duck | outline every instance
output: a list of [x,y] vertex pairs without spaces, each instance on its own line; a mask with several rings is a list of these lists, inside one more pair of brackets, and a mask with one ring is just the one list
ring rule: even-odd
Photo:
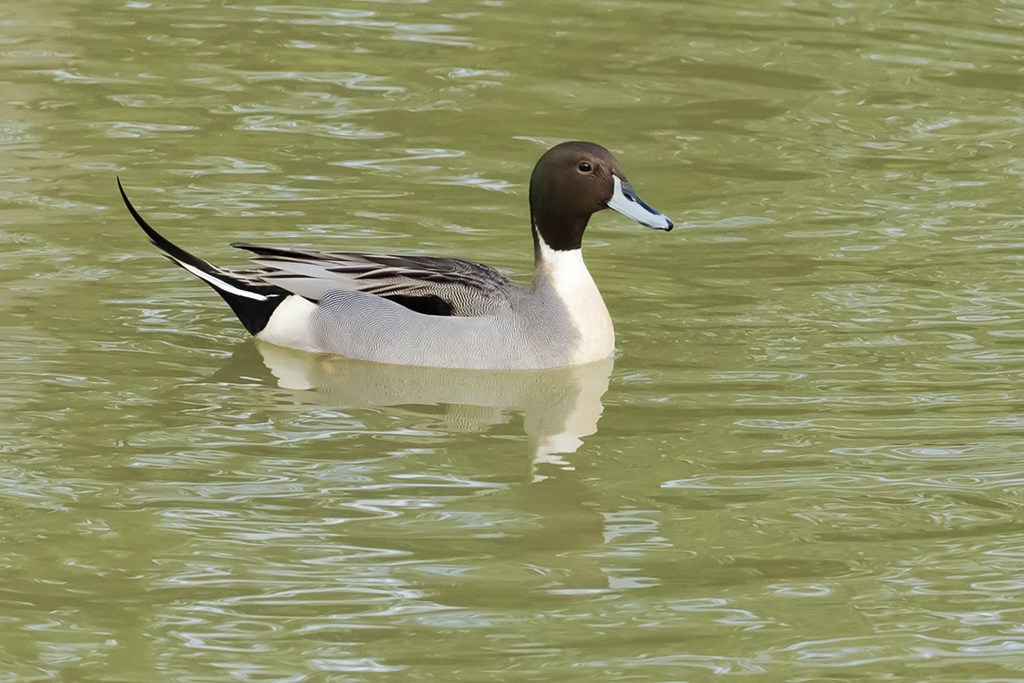
[[526,289],[490,266],[450,257],[319,251],[235,243],[231,246],[247,251],[256,267],[235,270],[216,266],[174,244],[151,227],[131,203],[118,176],[118,189],[131,216],[161,254],[211,287],[225,300],[247,331],[261,341],[308,352],[330,354],[388,364],[474,370],[532,370],[580,365],[606,359],[614,353],[615,335],[610,313],[582,258],[583,235],[593,214],[609,208],[645,226],[669,232],[674,222],[639,198],[610,151],[593,142],[571,141],[553,146],[540,157],[531,175],[528,195],[534,251],[533,283]]

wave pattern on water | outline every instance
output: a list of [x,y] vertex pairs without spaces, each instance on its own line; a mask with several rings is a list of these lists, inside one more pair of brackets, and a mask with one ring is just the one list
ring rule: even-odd
[[[74,4],[8,3],[0,12],[5,118],[0,127],[0,265],[5,285],[0,304],[0,681],[380,680],[704,681],[735,674],[781,680],[1020,680],[1024,675],[1022,502],[1024,441],[1021,213],[1024,9],[1012,2],[981,2],[950,9],[935,3],[697,2],[361,2],[342,7],[136,2],[110,7],[88,0]],[[120,205],[115,175],[157,227],[220,264],[246,264],[230,241],[460,256],[488,262],[528,281],[532,257],[526,193],[532,165],[547,146],[568,138],[592,138],[612,148],[643,197],[676,220],[679,231],[654,235],[602,211],[587,232],[587,259],[617,324],[619,351],[592,394],[564,377],[442,379],[406,371],[361,374],[334,358],[278,358],[251,343],[215,294],[153,253]]]

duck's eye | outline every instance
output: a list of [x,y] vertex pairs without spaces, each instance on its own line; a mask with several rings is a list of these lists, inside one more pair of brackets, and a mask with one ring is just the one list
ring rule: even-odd
[[590,173],[592,170],[592,165],[587,161],[581,161],[578,165],[578,171],[585,173]]

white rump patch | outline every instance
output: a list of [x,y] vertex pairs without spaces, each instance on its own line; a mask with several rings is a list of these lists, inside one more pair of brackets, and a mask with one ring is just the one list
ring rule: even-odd
[[317,305],[298,295],[291,295],[284,300],[274,311],[263,330],[256,335],[261,340],[281,346],[308,351],[319,352],[323,350],[314,346],[310,331],[310,319],[317,309]]

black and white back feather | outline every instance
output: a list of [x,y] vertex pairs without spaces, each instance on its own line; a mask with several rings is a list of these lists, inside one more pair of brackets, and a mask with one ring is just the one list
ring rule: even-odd
[[512,281],[491,267],[455,258],[343,252],[327,252],[265,247],[236,242],[233,246],[252,252],[254,260],[261,268],[244,272],[246,276],[266,284],[271,284],[316,301],[329,291],[340,289],[370,293],[392,300],[418,312],[437,315],[468,316],[492,315],[507,309],[510,304],[508,296],[518,288]]

